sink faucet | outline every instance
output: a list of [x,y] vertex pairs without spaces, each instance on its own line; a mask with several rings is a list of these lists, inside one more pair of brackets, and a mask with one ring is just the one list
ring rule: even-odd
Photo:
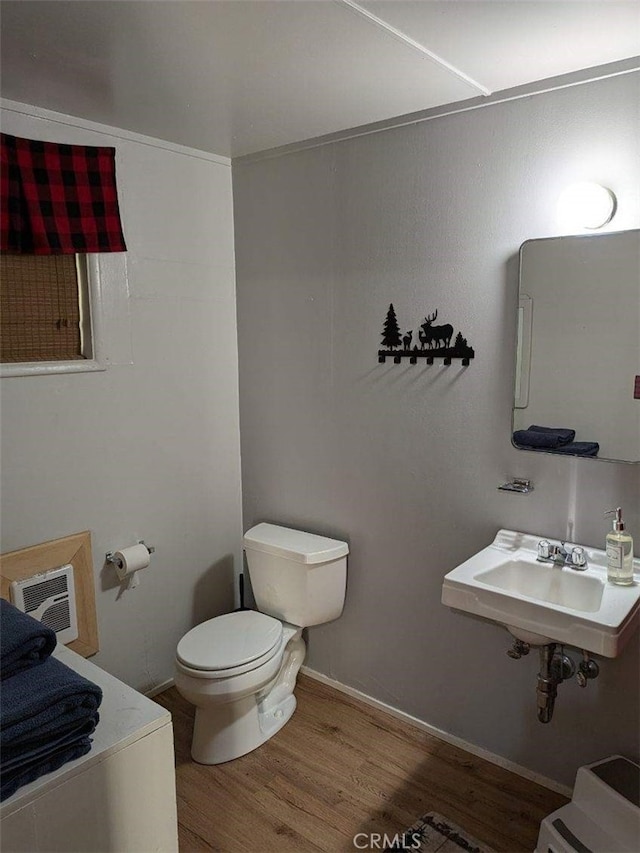
[[569,555],[564,545],[564,541],[557,545],[551,545],[550,548],[549,556],[554,564],[562,565],[566,564]]
[[537,561],[551,563],[560,567],[567,566],[575,570],[581,571],[587,569],[587,560],[584,548],[577,546],[567,549],[564,542],[557,544],[552,544],[547,540],[541,540],[538,544],[538,552]]

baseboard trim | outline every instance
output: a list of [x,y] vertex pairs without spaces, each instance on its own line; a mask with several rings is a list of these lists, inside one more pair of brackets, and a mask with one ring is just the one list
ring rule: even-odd
[[152,699],[157,695],[169,689],[174,686],[174,678],[170,678],[158,685],[144,692],[144,695],[148,698]]
[[427,723],[368,695],[358,690],[331,678],[306,666],[301,666],[301,672],[307,676],[334,689],[388,714],[423,731],[436,738],[466,751],[493,764],[499,766],[541,786],[570,798],[572,794],[571,788],[517,764],[502,756],[498,755]]

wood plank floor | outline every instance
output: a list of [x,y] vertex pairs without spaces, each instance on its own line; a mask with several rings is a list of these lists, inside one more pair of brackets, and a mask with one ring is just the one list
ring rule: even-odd
[[296,691],[298,706],[290,722],[273,738],[257,750],[237,760],[218,766],[197,765],[189,756],[194,710],[173,688],[154,698],[173,714],[176,754],[180,852],[213,850],[231,853],[242,851],[254,853],[324,851],[328,853],[353,852],[355,833],[400,833],[426,812],[437,811],[500,853],[523,853],[534,850],[541,818],[567,802],[564,797],[435,738],[410,725],[301,674]]

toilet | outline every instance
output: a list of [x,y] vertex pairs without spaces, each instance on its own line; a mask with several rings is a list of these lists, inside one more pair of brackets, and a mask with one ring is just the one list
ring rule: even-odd
[[243,539],[250,579],[258,611],[244,610],[215,617],[193,628],[178,643],[175,664],[175,685],[182,696],[196,707],[191,755],[200,764],[217,764],[235,759],[257,748],[280,730],[291,717],[296,707],[294,692],[297,675],[305,656],[306,648],[302,635],[303,628],[332,621],[342,614],[346,590],[346,567],[348,546],[346,542],[272,524],[262,523],[248,530]]

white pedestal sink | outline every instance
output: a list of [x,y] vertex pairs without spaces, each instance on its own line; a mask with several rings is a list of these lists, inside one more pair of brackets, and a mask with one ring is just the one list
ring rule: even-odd
[[537,547],[541,537],[508,530],[500,530],[493,543],[447,574],[443,582],[442,602],[449,607],[480,616],[503,625],[517,638],[531,645],[564,644],[607,657],[616,657],[634,632],[640,619],[640,559],[634,559],[635,582],[629,586],[619,586],[607,582],[606,556],[603,550],[585,548],[588,566],[584,571],[537,561]]

